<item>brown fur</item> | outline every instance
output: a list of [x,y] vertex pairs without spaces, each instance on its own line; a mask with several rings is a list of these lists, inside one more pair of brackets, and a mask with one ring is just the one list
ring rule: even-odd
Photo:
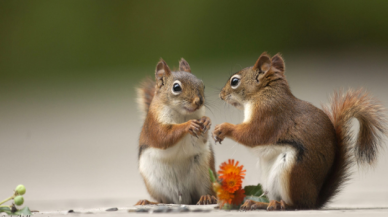
[[[158,121],[159,112],[163,104],[169,105],[172,99],[178,98],[178,101],[186,101],[189,108],[197,108],[201,107],[204,101],[204,97],[203,84],[190,73],[184,72],[172,72],[163,59],[162,59],[157,63],[155,74],[156,83],[147,78],[140,86],[137,90],[138,94],[138,101],[146,116],[139,140],[140,142],[140,147],[143,146],[166,149],[174,145],[189,133],[196,136],[198,134],[202,133],[204,126],[202,126],[205,120],[190,120],[184,123],[178,124],[165,124]],[[170,89],[175,78],[183,78],[188,81],[184,85],[184,92],[178,96],[175,96],[170,93]],[[188,63],[182,58],[180,62],[180,68],[189,71],[191,71]]]
[[137,93],[138,97],[137,99],[139,108],[140,111],[143,112],[144,117],[147,115],[148,111],[155,93],[155,80],[154,82],[151,78],[147,78],[143,81],[142,81],[138,88],[136,88]]
[[147,115],[140,137],[140,143],[143,144],[147,144],[147,145],[155,148],[166,149],[174,145],[181,140],[184,136],[190,132],[190,129],[199,126],[198,121],[196,120],[190,120],[184,123],[180,124],[160,124],[154,115],[157,112],[151,112]]
[[[362,88],[356,91],[350,90],[344,94],[342,91],[334,93],[334,95],[331,103],[331,107],[324,107],[324,112],[328,115],[334,126],[337,137],[337,146],[335,162],[327,179],[321,190],[317,203],[320,208],[330,201],[331,197],[338,193],[342,184],[349,179],[349,167],[354,163],[353,156],[354,155],[358,164],[367,163],[371,165],[375,162],[378,151],[381,145],[381,136],[387,133],[386,125],[387,121],[385,116],[386,110],[379,101],[368,95]],[[350,119],[355,118],[360,122],[360,128],[357,140],[354,147],[351,146]]]
[[341,185],[347,180],[349,167],[351,163],[351,156],[349,140],[349,120],[354,117],[360,121],[360,131],[355,148],[355,152],[358,162],[372,163],[375,159],[378,151],[379,133],[384,133],[386,123],[381,105],[375,100],[369,97],[361,91],[349,91],[343,98],[336,94],[332,103],[331,110],[327,109],[323,111],[309,103],[298,99],[292,95],[284,74],[285,67],[282,57],[278,54],[271,58],[264,52],[253,67],[246,68],[236,73],[241,77],[240,84],[237,88],[233,89],[229,80],[220,93],[220,98],[241,109],[246,102],[253,103],[253,110],[251,120],[235,125],[228,123],[217,125],[213,133],[215,140],[220,142],[226,137],[230,138],[245,146],[252,147],[263,145],[290,145],[297,151],[297,158],[288,174],[288,194],[292,201],[287,208],[302,209],[322,208],[338,191]]
[[[170,114],[163,113],[163,109],[176,110],[180,110],[179,115],[184,116],[185,112],[193,112],[202,107],[204,103],[204,86],[201,80],[197,79],[191,72],[189,64],[182,58],[179,64],[180,71],[171,71],[165,61],[162,58],[156,66],[155,77],[155,82],[149,79],[143,81],[137,90],[138,96],[138,102],[142,111],[146,114],[139,140],[139,160],[144,150],[148,148],[167,149],[177,144],[182,138],[188,134],[197,137],[201,136],[206,144],[208,137],[208,133],[211,123],[209,118],[205,116],[199,119],[194,119],[186,120],[182,123],[166,123],[161,120]],[[171,202],[166,195],[154,196],[155,187],[150,184],[143,175],[143,177],[146,187],[151,196],[159,202],[163,203],[167,203]],[[215,199],[209,195],[215,195],[210,187],[209,193],[198,199],[201,204],[213,203],[215,200],[207,201],[208,198]],[[182,90],[180,94],[176,94],[172,93],[174,83],[177,79],[181,84]],[[211,151],[209,161],[209,168],[215,172],[214,152],[210,145]],[[146,200],[140,200],[137,205],[155,204]],[[206,169],[206,174],[195,174],[204,177],[208,177],[208,172]],[[210,182],[205,184],[210,186]],[[195,203],[198,201],[191,201]]]
[[181,71],[190,72],[191,74],[191,69],[188,63],[185,59],[181,58],[180,62],[179,63],[179,70]]

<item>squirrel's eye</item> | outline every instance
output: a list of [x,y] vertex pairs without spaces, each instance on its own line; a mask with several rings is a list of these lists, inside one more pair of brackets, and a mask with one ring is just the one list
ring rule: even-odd
[[175,95],[177,95],[181,93],[182,92],[182,88],[180,83],[181,82],[177,81],[173,84],[172,91],[172,93]]
[[240,83],[240,79],[237,77],[233,77],[231,80],[231,87],[233,88],[237,88],[238,87]]
[[174,84],[173,88],[174,92],[178,92],[182,90],[180,85],[176,83],[177,84]]

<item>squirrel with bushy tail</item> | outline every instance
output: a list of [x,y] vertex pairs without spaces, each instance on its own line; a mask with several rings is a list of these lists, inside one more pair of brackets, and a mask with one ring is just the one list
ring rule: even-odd
[[[247,210],[258,209],[277,210],[318,209],[326,205],[340,190],[343,185],[349,178],[351,166],[355,163],[373,165],[382,146],[382,140],[387,134],[387,125],[386,110],[380,102],[361,89],[334,93],[330,106],[320,109],[305,101],[296,98],[292,93],[285,76],[285,67],[283,58],[278,54],[271,58],[268,54],[263,53],[252,67],[245,68],[230,77],[219,95],[221,99],[244,111],[244,121],[239,124],[223,123],[216,126],[212,134],[215,141],[221,143],[225,138],[229,138],[246,147],[258,157],[259,166],[258,170],[261,184],[270,201],[269,203],[246,200],[240,209]],[[351,121],[354,117],[359,123],[359,132],[354,145],[352,142]]]

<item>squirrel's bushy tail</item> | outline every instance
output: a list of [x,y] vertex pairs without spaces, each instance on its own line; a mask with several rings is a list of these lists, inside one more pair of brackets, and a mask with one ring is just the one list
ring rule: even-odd
[[155,90],[155,81],[150,78],[146,78],[146,79],[142,81],[138,87],[136,88],[137,94],[137,103],[140,110],[143,114],[143,116],[144,118],[147,114],[152,100],[154,96]]
[[[353,163],[362,164],[366,163],[371,165],[375,162],[381,143],[382,136],[386,133],[386,126],[387,120],[385,114],[386,111],[379,101],[369,96],[362,88],[356,91],[350,90],[344,94],[342,91],[334,93],[330,107],[324,107],[323,110],[330,118],[334,126],[337,138],[337,148],[334,162],[330,172],[326,180],[321,189],[317,203],[317,208],[324,206],[334,195],[338,193],[343,183],[347,181],[349,177],[349,170]],[[354,145],[351,144],[352,140],[350,121],[352,118],[356,118],[360,126],[356,142]]]

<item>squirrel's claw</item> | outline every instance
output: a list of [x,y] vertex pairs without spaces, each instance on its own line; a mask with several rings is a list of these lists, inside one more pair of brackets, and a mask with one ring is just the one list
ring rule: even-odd
[[197,131],[194,129],[192,129],[188,130],[191,131],[189,133],[193,136],[197,138],[198,138]]
[[203,197],[202,195],[197,203],[197,205],[202,205],[217,204],[217,198],[213,196],[209,195],[203,195]]
[[223,144],[220,142],[224,141],[216,136],[212,135],[213,139],[215,141],[215,145],[218,141],[219,144]]
[[229,133],[228,128],[227,129],[224,122],[223,124],[221,124],[217,125],[212,133],[213,139],[216,141],[214,142],[219,142],[221,145],[221,143],[226,137],[228,131]]
[[209,117],[203,116],[199,121],[199,123],[203,126],[202,128],[203,134],[207,132],[208,128],[209,130],[211,126],[211,121]]
[[191,135],[196,137],[197,139],[198,137],[198,136],[202,134],[203,130],[202,129],[201,123],[197,120],[191,120],[190,123],[188,130],[188,131]]

